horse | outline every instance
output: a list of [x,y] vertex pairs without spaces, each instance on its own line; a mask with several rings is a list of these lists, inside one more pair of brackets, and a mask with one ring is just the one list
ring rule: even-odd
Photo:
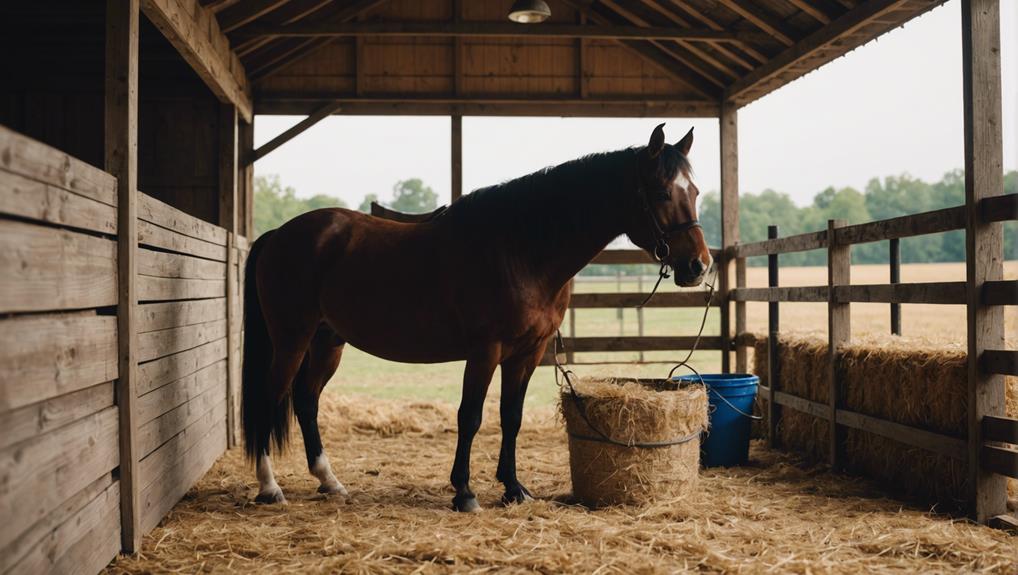
[[417,364],[466,360],[457,419],[458,437],[450,480],[455,492],[451,508],[464,513],[481,509],[470,485],[470,448],[481,423],[483,403],[496,366],[501,366],[500,422],[502,435],[496,478],[504,487],[503,504],[521,503],[534,497],[516,476],[516,445],[528,383],[562,321],[571,296],[570,280],[615,238],[624,235],[673,271],[677,286],[698,286],[713,263],[695,210],[698,192],[688,158],[693,139],[692,129],[674,145],[665,144],[664,123],[654,129],[647,145],[591,155],[468,194],[424,222],[406,224],[335,207],[310,211],[259,237],[251,246],[245,269],[245,331],[242,384],[242,414],[246,453],[256,466],[259,503],[286,503],[272,472],[269,448],[284,448],[293,414],[302,429],[309,471],[320,481],[319,493],[346,495],[347,491],[334,475],[322,445],[317,419],[320,393],[338,368],[346,343],[385,360]]

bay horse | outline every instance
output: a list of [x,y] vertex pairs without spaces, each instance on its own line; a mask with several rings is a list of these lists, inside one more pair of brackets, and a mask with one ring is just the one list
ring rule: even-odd
[[591,155],[466,195],[424,223],[400,223],[340,208],[310,211],[259,237],[251,247],[245,270],[245,334],[242,395],[246,453],[255,462],[260,486],[257,503],[285,503],[285,497],[272,475],[269,446],[284,447],[292,411],[302,430],[310,473],[320,481],[319,493],[347,493],[334,475],[323,449],[317,421],[319,395],[337,369],[346,343],[390,361],[417,363],[466,361],[458,417],[458,440],[450,480],[456,492],[451,506],[459,512],[480,509],[469,483],[471,444],[481,423],[483,403],[496,365],[502,368],[500,413],[502,440],[496,476],[505,488],[503,503],[517,503],[532,498],[516,474],[516,444],[528,382],[563,319],[570,297],[570,280],[617,236],[624,235],[673,270],[677,286],[699,285],[712,262],[696,213],[697,188],[692,182],[688,156],[693,140],[692,128],[676,145],[666,145],[663,124],[654,129],[647,146]]

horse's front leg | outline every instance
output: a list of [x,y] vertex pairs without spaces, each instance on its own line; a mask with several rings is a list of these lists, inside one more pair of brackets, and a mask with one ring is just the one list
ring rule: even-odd
[[476,498],[469,486],[470,470],[470,453],[473,440],[481,424],[484,401],[491,378],[498,361],[495,350],[491,350],[482,356],[468,360],[465,368],[461,403],[458,412],[458,439],[454,463],[450,479],[456,493],[453,499],[453,509],[462,512],[471,512],[481,510]]
[[516,441],[521,426],[524,401],[529,381],[540,359],[541,354],[508,359],[502,363],[502,381],[500,411],[502,441],[496,477],[506,488],[502,499],[504,504],[521,503],[532,498],[531,494],[518,480],[516,470]]

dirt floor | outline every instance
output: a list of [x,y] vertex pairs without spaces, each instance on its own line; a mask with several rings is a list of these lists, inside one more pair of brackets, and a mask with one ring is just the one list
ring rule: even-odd
[[316,493],[317,482],[307,473],[299,436],[288,454],[276,460],[277,478],[289,500],[287,507],[252,505],[257,483],[239,448],[229,451],[150,535],[137,557],[117,559],[107,573],[202,572],[286,573],[291,572],[437,573],[442,572],[736,572],[741,573],[982,572],[1015,573],[1018,562],[1018,537],[892,501],[869,482],[828,474],[823,468],[803,466],[791,457],[754,445],[749,467],[703,471],[698,488],[682,497],[645,506],[591,510],[569,503],[568,456],[563,428],[551,405],[528,412],[520,440],[520,477],[539,499],[510,509],[498,505],[501,489],[493,479],[498,450],[497,403],[489,400],[485,424],[475,444],[473,486],[484,508],[479,514],[456,514],[448,509],[452,493],[448,481],[455,443],[453,407],[443,403],[412,403],[326,394],[322,407],[323,435],[337,475],[350,491],[349,498],[324,498]]

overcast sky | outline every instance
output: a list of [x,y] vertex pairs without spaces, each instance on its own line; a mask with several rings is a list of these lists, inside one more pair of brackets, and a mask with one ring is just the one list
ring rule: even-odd
[[[963,164],[962,97],[959,0],[953,0],[910,23],[747,106],[739,111],[740,192],[753,194],[769,187],[789,194],[800,204],[810,203],[813,195],[829,185],[862,188],[871,177],[908,173],[931,182]],[[332,117],[324,120],[257,163],[256,174],[279,174],[284,184],[295,187],[299,196],[326,194],[341,197],[354,208],[368,192],[388,199],[395,181],[418,176],[438,192],[443,203],[449,200],[449,119],[445,117]],[[657,122],[666,121],[668,141],[677,141],[692,124],[697,130],[691,157],[701,190],[717,190],[719,183],[717,120],[648,119],[464,118],[464,187],[467,191],[523,175],[585,154],[645,143]],[[1004,96],[1004,169],[1018,169],[1018,1],[1001,1]],[[266,142],[301,118],[280,116],[259,116],[256,122],[255,145]]]

